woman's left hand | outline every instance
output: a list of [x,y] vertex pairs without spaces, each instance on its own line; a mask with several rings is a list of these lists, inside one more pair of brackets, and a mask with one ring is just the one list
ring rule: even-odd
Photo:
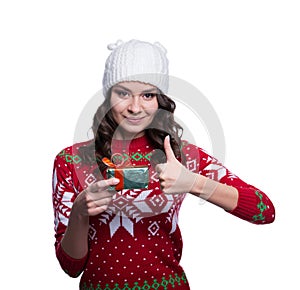
[[190,171],[179,162],[176,158],[170,144],[170,137],[166,136],[164,143],[164,147],[167,161],[168,162],[156,165],[155,169],[158,174],[158,176],[163,193],[169,194],[176,193],[183,193],[190,192],[197,178],[197,174]]

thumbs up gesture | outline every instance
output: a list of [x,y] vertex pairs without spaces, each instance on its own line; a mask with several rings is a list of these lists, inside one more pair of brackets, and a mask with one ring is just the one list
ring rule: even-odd
[[172,149],[170,142],[170,137],[166,136],[164,143],[164,147],[166,155],[166,163],[157,164],[155,168],[156,172],[158,173],[158,177],[160,182],[161,188],[163,192],[168,194],[177,193],[183,193],[190,192],[197,178],[197,174],[190,171],[179,162],[176,158]]

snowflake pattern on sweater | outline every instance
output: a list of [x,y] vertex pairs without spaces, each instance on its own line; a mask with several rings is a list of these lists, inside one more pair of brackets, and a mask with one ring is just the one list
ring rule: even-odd
[[[74,259],[66,254],[60,246],[60,242],[68,225],[68,221],[74,200],[81,191],[99,179],[95,172],[96,166],[92,166],[83,164],[77,149],[87,143],[76,144],[61,151],[57,156],[54,163],[53,180],[53,201],[55,220],[55,244],[57,257],[64,271],[74,278],[82,273],[80,285],[80,289],[189,289],[188,283],[180,263],[182,251],[182,239],[178,223],[178,216],[180,208],[186,194],[174,194],[170,195],[162,194],[156,172],[151,166],[150,160],[153,149],[145,136],[133,140],[124,147],[124,142],[115,142],[115,151],[124,156],[131,162],[133,166],[147,165],[149,169],[149,185],[147,189],[124,190],[117,192],[107,210],[96,217],[90,217],[90,224],[88,237],[89,251],[87,256],[78,260]],[[250,222],[258,224],[269,223],[273,221],[275,216],[274,208],[270,200],[263,192],[252,186],[247,184],[229,171],[217,160],[198,147],[184,142],[182,150],[186,158],[186,166],[189,170],[206,176],[217,181],[233,186],[238,189],[239,195],[238,206],[230,213]]]

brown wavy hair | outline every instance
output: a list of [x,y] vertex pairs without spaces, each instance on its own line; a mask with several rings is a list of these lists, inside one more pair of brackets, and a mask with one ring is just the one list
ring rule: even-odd
[[[171,98],[161,93],[157,93],[157,99],[159,108],[151,124],[145,130],[145,134],[152,145],[156,149],[153,153],[151,159],[152,163],[161,163],[166,162],[165,155],[160,153],[164,152],[164,139],[168,134],[170,137],[170,142],[175,155],[178,160],[182,161],[181,148],[181,140],[183,129],[174,119],[174,112],[176,108],[175,102]],[[97,110],[93,118],[92,130],[94,135],[94,137],[88,145],[79,149],[84,163],[92,164],[96,161],[100,170],[103,171],[107,166],[102,162],[102,158],[105,157],[111,158],[111,144],[114,133],[118,126],[118,123],[114,120],[110,103],[111,89],[109,89],[107,97]]]

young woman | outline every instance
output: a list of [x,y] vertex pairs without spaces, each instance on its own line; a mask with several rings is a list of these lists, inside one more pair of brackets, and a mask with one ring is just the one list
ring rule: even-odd
[[[266,224],[274,221],[275,211],[271,201],[262,191],[246,183],[230,172],[214,158],[199,148],[181,139],[182,127],[174,121],[175,103],[165,94],[168,86],[168,62],[165,49],[158,43],[152,44],[136,40],[132,40],[126,43],[118,42],[115,46],[110,47],[113,51],[107,60],[103,80],[103,91],[106,98],[95,114],[93,124],[94,140],[76,144],[61,151],[55,159],[53,175],[53,205],[54,203],[56,240],[55,244],[57,257],[64,271],[74,278],[81,274],[80,289],[190,289],[184,271],[180,265],[182,250],[182,238],[177,222],[177,218],[182,201],[187,193],[195,195],[217,205],[235,216],[257,224]],[[108,176],[108,168],[113,169],[113,177]],[[141,177],[140,186],[132,186]],[[143,170],[143,174],[139,176],[139,170]]]

